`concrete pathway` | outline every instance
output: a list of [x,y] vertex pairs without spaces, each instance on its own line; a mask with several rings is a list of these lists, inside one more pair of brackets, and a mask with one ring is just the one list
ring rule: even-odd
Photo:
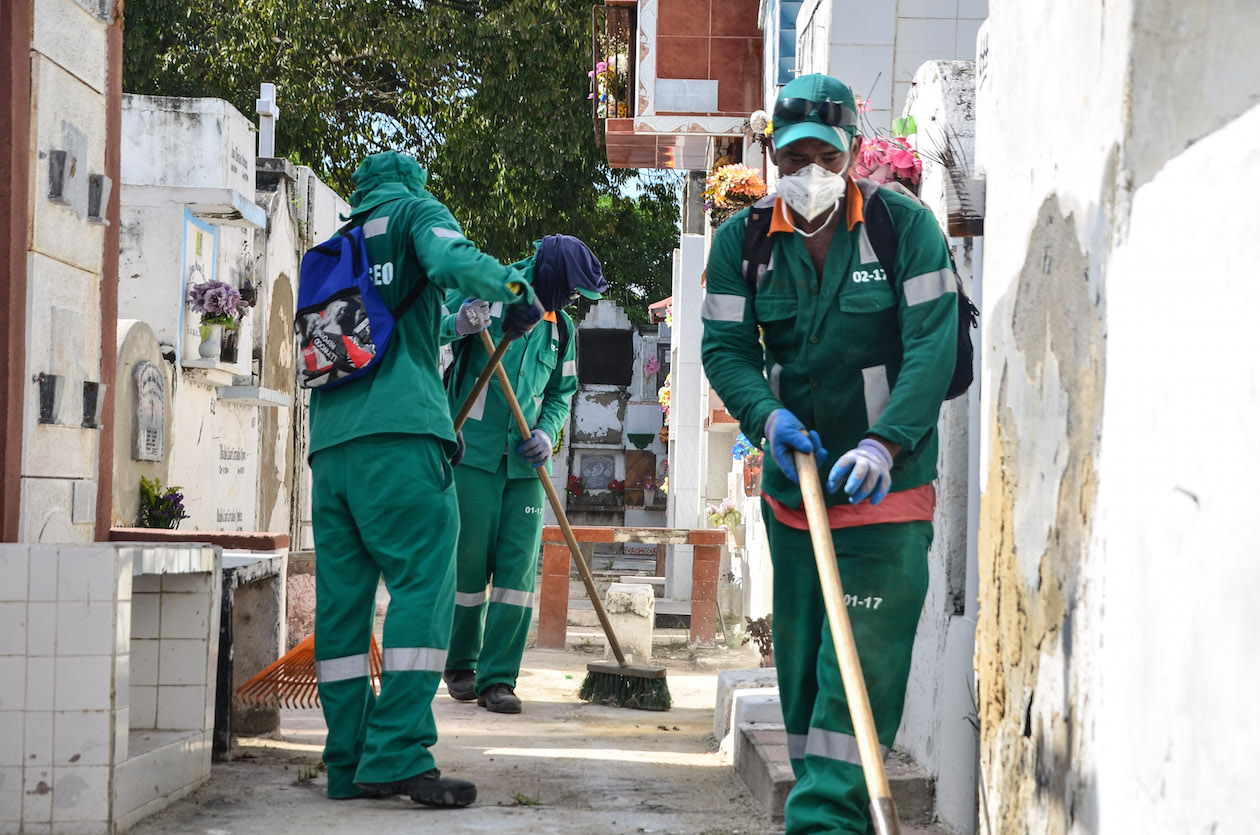
[[188,797],[131,830],[135,833],[333,833],[449,832],[454,833],[558,833],[562,835],[637,833],[719,834],[781,832],[718,753],[711,732],[717,668],[755,666],[756,651],[726,653],[700,660],[708,669],[697,669],[695,658],[664,662],[675,707],[667,712],[650,712],[591,705],[575,699],[590,654],[530,649],[517,690],[525,703],[522,715],[494,715],[470,703],[455,703],[441,687],[434,705],[441,738],[434,750],[440,768],[447,774],[473,780],[479,786],[478,802],[463,810],[440,810],[421,807],[406,799],[331,801],[324,796],[325,778],[319,767],[325,728],[320,711],[286,711],[279,739],[241,739],[232,762],[214,765],[210,781]]

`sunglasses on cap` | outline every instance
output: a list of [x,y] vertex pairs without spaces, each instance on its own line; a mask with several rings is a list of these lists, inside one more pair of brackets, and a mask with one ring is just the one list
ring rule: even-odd
[[827,101],[817,102],[804,98],[784,98],[775,103],[773,117],[776,122],[780,121],[795,122],[805,120],[813,113],[817,112],[820,122],[825,125],[836,127],[856,126],[857,122],[856,112],[843,103]]

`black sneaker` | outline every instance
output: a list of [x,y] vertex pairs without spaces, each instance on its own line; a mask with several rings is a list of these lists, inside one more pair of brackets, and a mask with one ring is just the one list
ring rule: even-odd
[[494,713],[517,714],[521,713],[522,707],[521,701],[515,694],[512,686],[500,683],[491,685],[477,696],[477,704]]
[[382,783],[355,783],[368,797],[383,798],[401,794],[406,795],[415,802],[429,806],[452,808],[464,807],[476,801],[477,791],[475,785],[468,781],[455,778],[442,778],[439,770],[435,768],[404,780]]
[[470,701],[477,698],[475,687],[476,673],[472,670],[444,670],[443,679],[447,686],[449,695],[459,701]]

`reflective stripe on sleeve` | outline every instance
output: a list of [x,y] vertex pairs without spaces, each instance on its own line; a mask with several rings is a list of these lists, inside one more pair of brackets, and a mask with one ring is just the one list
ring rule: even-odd
[[728,294],[706,293],[701,311],[702,319],[713,321],[733,322],[738,323],[743,321],[747,298],[740,295]]
[[914,305],[932,301],[947,293],[955,292],[952,271],[945,269],[920,275],[905,281],[903,287],[907,305]]
[[418,671],[440,672],[444,670],[447,654],[445,650],[423,647],[393,647],[382,650],[382,672]]
[[878,421],[889,399],[890,391],[886,367],[881,365],[862,369],[864,398],[867,412],[868,427],[874,426]]
[[316,671],[317,681],[322,684],[358,678],[367,677],[369,673],[369,657],[367,653],[316,661]]
[[539,411],[543,402],[543,396],[536,396],[533,398],[534,402],[534,409],[535,415]]
[[771,390],[775,397],[781,397],[781,375],[783,368],[782,364],[775,363],[770,370],[768,381]]
[[[809,730],[805,747],[805,755],[845,762],[861,766],[861,757],[856,737],[850,734],[811,727]],[[881,745],[880,750],[883,757],[887,757],[888,749]],[[789,750],[792,743],[789,739]]]
[[443,238],[462,238],[464,237],[461,232],[442,227],[431,227],[431,231],[436,237]]
[[492,588],[490,595],[490,601],[493,603],[500,603],[527,608],[532,608],[533,604],[534,593],[530,592],[504,588]]
[[455,596],[455,605],[465,607],[475,607],[479,606],[487,600],[487,592],[483,590],[480,592],[457,592]]
[[576,360],[568,360],[563,363],[562,370],[562,375],[570,377],[577,375],[576,366]]
[[388,229],[390,217],[388,216],[374,218],[364,223],[362,227],[364,238],[370,238],[386,234]]

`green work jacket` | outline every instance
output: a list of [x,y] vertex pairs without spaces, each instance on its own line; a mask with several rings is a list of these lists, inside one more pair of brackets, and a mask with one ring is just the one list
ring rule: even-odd
[[[563,324],[544,320],[524,336],[511,343],[501,362],[529,426],[546,432],[554,444],[558,442],[578,386],[576,367],[576,328],[571,318],[562,310],[555,315]],[[523,440],[496,376],[492,377],[473,407],[462,429],[466,450],[461,466],[469,466],[495,473],[506,453],[508,478],[536,478],[532,465],[515,451]],[[450,414],[457,413],[472,389],[488,358],[479,334],[460,338],[454,327],[461,303],[468,295],[456,290],[446,295],[441,337],[443,342],[452,342],[455,356],[448,384]],[[503,334],[503,305],[491,304],[492,320],[487,331],[497,345]],[[568,335],[563,357],[560,353],[560,328],[567,328]],[[532,258],[513,266],[525,268],[532,279]],[[551,472],[551,461],[547,461],[547,473]]]
[[[910,198],[882,188],[898,239],[893,281],[885,274],[869,242],[861,216],[862,194],[852,181],[846,198],[850,221],[840,220],[819,278],[802,237],[786,223],[775,223],[773,256],[754,294],[741,272],[748,209],[739,212],[716,230],[707,266],[703,317],[702,360],[708,380],[749,439],[763,438],[765,421],[778,408],[789,409],[808,429],[817,429],[828,454],[821,473],[824,481],[836,459],[871,434],[902,446],[892,469],[892,492],[928,484],[936,475],[938,413],[956,364],[957,296],[946,243],[932,212]],[[801,492],[767,453],[763,477],[763,491],[792,508],[801,505]],[[848,502],[843,490],[826,496],[829,504]],[[757,205],[773,205],[774,194]]]
[[352,218],[361,219],[374,282],[385,305],[395,309],[419,280],[429,282],[413,305],[399,317],[386,353],[374,372],[329,391],[312,390],[310,405],[310,442],[308,457],[325,448],[367,435],[388,433],[431,434],[443,440],[451,453],[456,447],[450,412],[439,374],[439,334],[442,298],[447,290],[492,301],[511,302],[523,296],[532,302],[533,294],[522,272],[480,252],[464,235],[450,212],[426,190],[418,197],[401,184],[389,182],[370,190],[351,213]]

